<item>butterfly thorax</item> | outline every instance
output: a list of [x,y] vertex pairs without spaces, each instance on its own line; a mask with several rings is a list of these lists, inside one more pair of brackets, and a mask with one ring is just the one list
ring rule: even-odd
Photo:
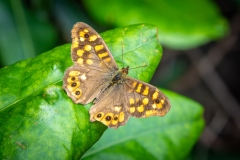
[[106,95],[110,94],[113,89],[117,86],[123,83],[125,78],[128,73],[128,71],[129,67],[127,66],[126,68],[122,68],[122,70],[119,70],[114,73],[116,74],[113,74],[111,78],[110,78],[108,83],[106,83],[106,87],[103,87],[103,90],[101,90],[99,95],[94,101],[94,103],[97,103],[101,98],[106,97]]
[[122,70],[120,71],[112,77],[112,79],[110,85],[116,84],[123,83],[124,78],[125,78],[128,73],[128,71],[129,67],[127,66],[126,68],[122,68]]

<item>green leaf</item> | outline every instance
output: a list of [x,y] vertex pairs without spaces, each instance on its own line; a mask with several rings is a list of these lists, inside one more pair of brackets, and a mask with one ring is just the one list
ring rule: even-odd
[[[107,127],[98,122],[92,123],[89,122],[89,115],[87,110],[90,106],[84,107],[78,104],[74,104],[62,89],[62,80],[65,70],[73,64],[70,57],[70,45],[66,44],[42,54],[35,58],[24,60],[7,67],[0,69],[0,84],[1,88],[0,93],[0,159],[40,159],[70,159],[79,159],[101,136]],[[112,53],[120,67],[124,65],[130,65],[130,67],[135,67],[144,64],[148,64],[148,67],[142,67],[138,69],[130,70],[130,75],[136,78],[148,81],[150,80],[161,58],[162,53],[162,49],[158,42],[156,26],[141,24],[123,28],[119,28],[103,33],[102,36]]]
[[184,159],[186,158],[189,152],[198,139],[202,131],[204,126],[203,113],[203,109],[201,105],[185,97],[179,95],[175,93],[169,91],[163,90],[164,92],[169,98],[172,104],[172,107],[169,112],[166,116],[162,118],[158,117],[151,117],[144,119],[131,118],[126,126],[120,128],[116,130],[108,129],[101,138],[84,156],[83,160],[94,159],[120,159],[152,159],[150,160],[158,159],[160,160],[165,159],[169,160]]
[[129,1],[127,0],[115,1],[109,0],[105,0],[104,3],[100,0],[83,0],[85,6],[91,15],[100,23],[105,25],[116,26],[125,26],[131,24],[142,23],[146,23],[153,24],[157,26],[159,30],[158,34],[159,38],[161,44],[170,48],[179,49],[187,49],[195,47],[208,42],[214,40],[218,39],[222,37],[227,34],[228,29],[228,25],[226,20],[221,16],[219,11],[216,5],[212,2],[208,0],[196,0],[194,1],[190,0],[174,1],[164,0],[158,1],[160,0],[133,0]]

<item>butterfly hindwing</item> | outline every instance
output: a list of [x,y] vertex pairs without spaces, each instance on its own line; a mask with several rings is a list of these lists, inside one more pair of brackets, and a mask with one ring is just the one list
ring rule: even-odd
[[90,121],[96,121],[96,120],[101,122],[107,126],[113,128],[117,128],[120,126],[125,125],[128,120],[130,117],[130,115],[126,106],[126,97],[124,97],[124,89],[123,85],[119,85],[118,83],[110,92],[109,90],[109,94],[108,94],[103,97],[96,103],[91,107],[89,111],[90,115]]
[[125,79],[125,87],[126,87],[128,91],[126,92],[125,93],[128,100],[127,105],[129,109],[130,114],[135,117],[138,118],[153,116],[164,116],[170,109],[170,102],[168,98],[157,88],[149,84],[139,80],[129,77]]
[[117,84],[114,88],[110,93],[101,99],[95,104],[92,107],[89,112],[90,114],[90,120],[93,121],[97,120],[108,126],[112,128],[117,128],[120,126],[125,125],[131,115],[137,118],[145,118],[151,116],[163,116],[169,111],[170,107],[170,102],[168,99],[160,90],[153,86],[144,82],[128,77],[126,77],[122,84]]

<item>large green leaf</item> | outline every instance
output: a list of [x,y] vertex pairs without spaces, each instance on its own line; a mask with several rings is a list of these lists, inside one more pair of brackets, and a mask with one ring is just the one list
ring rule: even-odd
[[[64,72],[72,63],[70,56],[70,45],[68,44],[56,48],[52,50],[42,54],[38,57],[21,61],[13,65],[0,69],[0,84],[1,88],[0,93],[0,159],[39,159],[40,156],[43,159],[79,159],[101,136],[106,128],[103,124],[97,122],[93,123],[89,123],[89,117],[87,109],[81,105],[74,104],[67,96],[62,87],[62,80]],[[162,53],[162,49],[158,42],[156,26],[140,24],[108,31],[102,34],[103,38],[106,42],[120,67],[124,64],[133,67],[139,66],[145,64],[149,67],[144,67],[129,71],[131,76],[146,81],[150,80],[161,58]]]
[[124,159],[128,160],[141,159],[150,159],[152,160],[157,159],[161,160],[165,159],[170,160],[182,159],[186,158],[189,152],[198,139],[202,131],[204,126],[204,122],[202,117],[203,111],[202,106],[195,102],[189,99],[172,92],[163,90],[164,92],[169,98],[172,104],[170,111],[166,116],[162,118],[158,117],[152,117],[144,119],[131,118],[126,126],[120,128],[116,130],[108,129],[97,143],[84,155],[84,159],[105,159],[103,160],[112,159]]
[[221,16],[217,7],[214,3],[209,0],[171,0],[173,1],[167,0],[120,0],[122,1],[105,0],[104,3],[100,0],[83,0],[85,6],[91,15],[100,23],[105,25],[118,26],[125,26],[130,24],[141,23],[148,23],[156,25],[159,29],[158,33],[161,44],[168,47],[178,49],[186,49],[190,48],[195,47],[208,42],[212,40],[218,39],[224,36],[228,30],[228,26],[226,20]]

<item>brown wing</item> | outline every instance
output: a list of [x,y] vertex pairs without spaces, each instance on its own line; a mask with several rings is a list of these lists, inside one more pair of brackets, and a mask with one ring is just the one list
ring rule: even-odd
[[112,73],[113,75],[118,69],[117,65],[110,52],[103,40],[97,32],[85,23],[80,22],[75,24],[72,30],[72,39],[71,54],[74,65],[66,70],[63,81],[63,87],[66,91],[69,97],[76,103],[80,103],[85,104],[90,102],[99,95],[100,91],[109,83]]
[[105,43],[98,33],[92,28],[86,24],[81,22],[77,22],[74,26],[71,32],[72,34],[72,41],[71,52],[72,60],[78,65],[83,66],[100,69],[101,70],[109,70],[118,69],[118,67],[109,50]]
[[145,118],[151,116],[163,116],[170,110],[171,106],[170,102],[166,95],[165,95],[157,88],[149,84],[139,80],[131,78],[127,78],[125,82],[126,88],[129,90],[126,92],[126,96],[128,100],[127,105],[129,109],[130,114],[135,117],[140,118],[144,117]]
[[120,84],[122,83],[118,84],[107,94],[96,102],[90,109],[89,111],[90,115],[90,120],[91,122],[96,121],[96,120],[101,122],[107,126],[111,127],[112,128],[117,128],[120,126],[121,126],[125,125],[128,120],[130,116],[130,114],[126,105],[125,89],[124,84]]
[[117,128],[126,124],[131,115],[138,118],[153,116],[164,116],[170,109],[171,105],[168,99],[160,90],[153,86],[144,82],[128,77],[124,81],[124,83],[116,85],[114,89],[107,95],[101,99],[97,103],[93,105],[89,112],[90,114],[90,121],[95,121],[95,120],[99,121],[108,126],[112,128]]

